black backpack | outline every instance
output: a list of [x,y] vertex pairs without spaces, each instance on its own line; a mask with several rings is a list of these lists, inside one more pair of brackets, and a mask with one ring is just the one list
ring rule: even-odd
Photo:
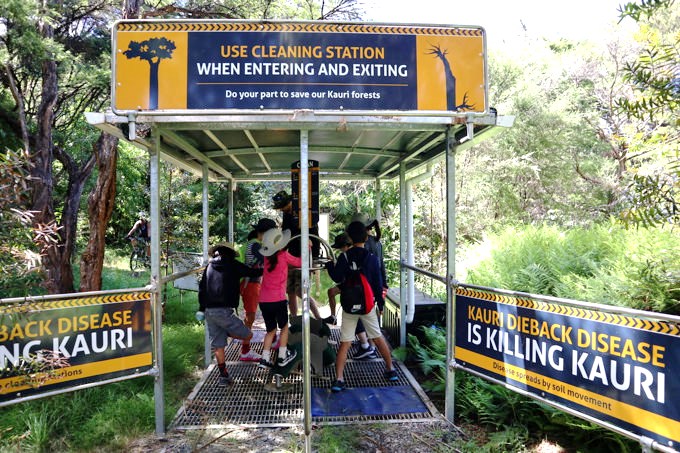
[[346,275],[344,281],[339,285],[340,289],[340,300],[343,310],[347,313],[360,315],[370,313],[374,306],[374,294],[362,270],[369,255],[368,253],[360,266],[354,261],[350,261],[346,254],[342,253],[348,261],[349,271]]

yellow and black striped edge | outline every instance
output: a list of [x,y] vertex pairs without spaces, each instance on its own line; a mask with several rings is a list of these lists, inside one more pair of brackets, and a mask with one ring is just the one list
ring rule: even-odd
[[553,304],[526,298],[517,298],[517,297],[459,287],[455,290],[457,295],[494,302],[495,302],[554,313],[568,316],[597,321],[655,332],[669,335],[680,336],[680,325],[671,322],[651,320],[633,317],[625,315],[583,309],[564,305]]
[[134,293],[129,293],[113,295],[107,295],[91,297],[61,299],[46,301],[27,301],[23,303],[9,306],[0,307],[0,315],[34,312],[46,310],[86,306],[102,304],[146,300],[150,300],[150,292],[136,292]]
[[121,32],[186,32],[241,31],[290,32],[350,33],[379,34],[425,35],[480,37],[485,34],[482,28],[449,27],[436,27],[369,25],[330,24],[249,23],[134,23],[124,22],[117,24],[116,31]]

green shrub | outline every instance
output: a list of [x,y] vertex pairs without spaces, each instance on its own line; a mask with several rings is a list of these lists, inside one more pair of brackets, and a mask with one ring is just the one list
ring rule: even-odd
[[[489,255],[467,271],[466,283],[512,290],[669,313],[680,313],[680,241],[676,231],[649,229],[626,230],[612,223],[563,231],[553,226],[527,226],[520,228],[513,227],[488,237],[487,243],[478,247],[492,250]],[[467,255],[474,255],[476,247],[467,251]]]
[[[635,442],[591,423],[570,415],[508,389],[463,372],[458,372],[455,376],[455,411],[458,419],[465,422],[479,424],[490,430],[489,443],[484,446],[481,451],[498,452],[504,451],[511,452],[521,451],[529,441],[535,441],[547,436],[567,446],[590,452],[603,452],[618,451],[623,453],[636,451],[640,448]],[[444,330],[433,327],[422,327],[425,334],[424,344],[420,343],[415,336],[409,335],[409,348],[422,370],[431,380],[422,385],[440,393],[444,391],[445,375],[446,334]]]

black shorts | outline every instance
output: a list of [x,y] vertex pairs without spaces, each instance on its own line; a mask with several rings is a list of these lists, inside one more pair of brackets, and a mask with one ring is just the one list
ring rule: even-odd
[[281,329],[288,325],[288,313],[287,300],[276,302],[260,302],[259,305],[265,324],[267,332],[275,331],[277,327]]

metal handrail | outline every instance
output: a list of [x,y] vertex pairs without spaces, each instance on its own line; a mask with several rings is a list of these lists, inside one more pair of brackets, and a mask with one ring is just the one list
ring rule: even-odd
[[447,283],[447,279],[446,278],[434,273],[418,267],[414,266],[412,266],[402,261],[401,266],[407,269],[409,269],[439,281],[445,284]]
[[21,302],[31,302],[66,298],[91,296],[111,294],[116,294],[126,292],[143,292],[150,291],[154,288],[151,284],[144,287],[115,289],[113,290],[106,290],[82,292],[57,294],[52,294],[36,296],[30,296],[10,298],[0,299],[0,304],[7,304]]
[[439,281],[445,284],[449,284],[453,287],[460,287],[497,293],[510,296],[527,298],[546,302],[572,306],[584,309],[596,310],[642,317],[652,318],[676,323],[680,323],[680,316],[663,313],[655,312],[591,302],[587,302],[570,299],[502,289],[491,287],[469,284],[452,279],[450,282],[444,277],[421,268],[401,262],[401,266],[419,273]]
[[189,275],[203,271],[207,266],[202,266],[197,268],[186,271],[177,272],[160,278],[161,285]]

